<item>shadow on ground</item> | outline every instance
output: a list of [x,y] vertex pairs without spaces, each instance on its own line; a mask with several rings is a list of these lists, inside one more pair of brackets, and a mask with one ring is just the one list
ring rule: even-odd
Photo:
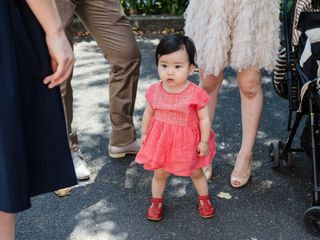
[[[271,141],[277,139],[286,140],[287,108],[287,101],[276,96],[268,75],[264,73],[263,82],[265,105],[255,149],[253,178],[248,186],[237,191],[229,186],[229,178],[240,143],[241,137],[239,94],[234,71],[226,70],[214,126],[216,137],[218,152],[213,164],[215,177],[210,186],[210,191],[216,205],[217,213],[213,219],[203,220],[198,216],[196,191],[188,178],[171,177],[165,195],[165,215],[163,221],[157,223],[146,221],[145,215],[150,195],[151,172],[144,171],[141,166],[134,163],[134,156],[121,159],[110,159],[107,152],[109,127],[108,108],[108,73],[110,66],[103,58],[95,42],[88,39],[79,39],[75,45],[77,60],[73,80],[75,104],[75,126],[78,130],[82,150],[93,173],[92,181],[73,189],[71,195],[63,198],[56,197],[53,193],[40,196],[33,199],[33,208],[18,216],[17,239],[62,239],[79,240],[102,239],[106,240],[121,239],[136,240],[147,239],[191,239],[239,240],[316,239],[306,232],[302,221],[304,212],[311,204],[311,163],[301,155],[294,155],[294,167],[290,170],[281,169],[277,171],[271,170],[268,153],[268,146]],[[154,62],[154,49],[160,38],[155,37],[140,37],[138,40],[143,58],[135,114],[135,122],[138,130],[145,102],[144,93],[147,87],[158,79]],[[216,196],[220,191],[231,193],[231,200],[220,199]],[[192,81],[198,82],[198,75],[193,75]]]

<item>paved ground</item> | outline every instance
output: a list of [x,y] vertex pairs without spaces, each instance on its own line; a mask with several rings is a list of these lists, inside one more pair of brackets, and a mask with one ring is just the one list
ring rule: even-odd
[[[286,139],[287,109],[287,101],[276,96],[268,75],[263,76],[263,85],[265,96],[265,106],[255,149],[253,179],[246,188],[239,190],[232,189],[229,185],[229,177],[240,142],[240,132],[239,97],[234,72],[227,70],[221,94],[215,126],[218,153],[214,163],[215,179],[210,185],[210,192],[214,198],[217,209],[217,215],[212,220],[203,220],[198,215],[196,205],[196,193],[189,179],[185,178],[172,177],[166,190],[166,211],[163,221],[158,223],[149,222],[144,218],[150,195],[150,182],[152,175],[134,163],[134,157],[129,157],[119,160],[109,159],[107,151],[109,126],[108,109],[108,93],[107,89],[109,64],[104,60],[93,40],[82,38],[77,41],[75,48],[77,59],[73,83],[75,98],[75,126],[78,130],[83,153],[93,174],[92,180],[75,188],[69,197],[59,198],[52,193],[33,198],[33,208],[18,215],[17,239],[44,240],[48,239],[93,240],[191,239],[242,240],[289,240],[316,239],[305,231],[303,220],[304,211],[311,206],[311,164],[302,154],[294,156],[294,167],[290,170],[273,171],[269,165],[268,146],[273,139]],[[148,85],[158,80],[153,55],[159,39],[155,37],[140,37],[138,41],[143,56],[135,115],[136,125],[139,129],[144,103],[143,95]],[[232,200],[218,199],[217,194],[222,191],[231,194]],[[192,80],[197,81],[199,76],[195,75]]]

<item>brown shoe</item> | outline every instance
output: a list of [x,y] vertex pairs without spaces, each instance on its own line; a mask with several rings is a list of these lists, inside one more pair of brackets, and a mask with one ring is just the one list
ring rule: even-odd
[[109,152],[109,156],[112,158],[122,158],[129,154],[137,154],[140,148],[140,144],[139,144],[138,140],[135,140],[135,141],[127,145],[123,146],[120,147],[116,146],[109,145],[108,148]]

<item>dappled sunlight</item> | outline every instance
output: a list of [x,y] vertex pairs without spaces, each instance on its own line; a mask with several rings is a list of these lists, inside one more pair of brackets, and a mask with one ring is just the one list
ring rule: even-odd
[[228,77],[230,78],[225,78],[222,83],[222,87],[223,89],[234,88],[238,88],[238,85],[234,78],[232,78]]
[[230,144],[223,142],[218,143],[220,144],[216,144],[216,148],[219,149],[224,149],[230,147]]
[[100,215],[109,214],[117,210],[114,208],[112,208],[112,205],[108,204],[106,200],[100,200],[100,201],[93,205],[81,211],[75,218],[78,222],[84,220],[82,219],[91,218],[98,218],[99,216]]
[[261,81],[262,79],[262,84],[272,84],[271,77],[269,76],[262,76]]
[[[88,134],[97,134],[103,132],[109,131],[110,121],[108,117],[108,110],[109,94],[107,82],[109,78],[109,65],[102,55],[95,52],[99,49],[95,41],[91,41],[89,42],[81,42],[75,45],[75,51],[79,52],[74,72],[72,83],[74,89],[73,93],[74,97],[74,117],[73,126],[79,133],[84,132]],[[93,59],[93,54],[94,56],[95,62],[91,62],[87,59]]]
[[[127,167],[125,175],[125,178],[124,187],[128,189],[137,189],[146,188],[151,190],[151,184],[153,173],[153,171],[144,170],[143,165],[139,164],[134,161],[132,161]],[[171,189],[169,193],[170,196],[177,197],[181,197],[186,195],[187,191],[187,186],[192,183],[191,182],[191,178],[189,177],[178,177],[171,175],[168,182],[167,187]]]
[[236,154],[234,153],[224,153],[226,154],[221,154],[220,161],[222,161],[230,166],[232,166],[233,168],[236,158]]
[[115,239],[119,240],[123,239],[127,239],[128,235],[127,233],[119,230],[116,223],[110,220],[108,220],[108,216],[111,216],[117,212],[117,209],[112,207],[112,205],[105,200],[101,200],[93,205],[82,210],[75,218],[77,223],[69,237],[70,240],[74,239],[81,240],[103,240],[108,239],[112,240]]
[[263,159],[259,160],[257,159],[253,159],[252,166],[252,170],[254,171],[260,168],[263,164]]
[[[233,167],[235,163],[237,157],[237,153],[227,153],[225,154],[221,154],[220,161],[224,161],[223,162],[231,167]],[[264,159],[260,159],[254,158],[252,164],[252,169],[253,171],[259,169],[263,164]]]
[[[87,41],[78,41],[75,45],[77,60],[72,84],[74,88],[74,121],[73,126],[78,132],[80,146],[91,173],[91,179],[74,187],[68,196],[59,199],[53,192],[33,198],[33,208],[18,215],[17,231],[22,239],[28,239],[36,233],[37,239],[103,240],[160,239],[199,239],[200,233],[206,236],[223,236],[221,239],[259,239],[251,236],[267,236],[265,239],[277,239],[289,230],[282,227],[289,222],[296,234],[296,239],[307,239],[301,223],[301,217],[305,209],[310,206],[310,161],[299,154],[294,155],[294,166],[290,170],[281,168],[275,172],[270,166],[269,146],[272,141],[286,140],[287,136],[288,101],[277,96],[273,88],[270,76],[264,73],[262,79],[264,95],[264,107],[253,155],[253,167],[252,178],[247,187],[240,189],[233,189],[230,185],[230,177],[241,143],[242,132],[241,127],[240,97],[235,72],[229,68],[225,69],[224,80],[221,88],[215,121],[212,125],[215,131],[217,152],[213,162],[213,179],[209,184],[209,191],[217,208],[217,215],[212,219],[205,221],[199,217],[197,206],[197,193],[190,178],[170,176],[165,192],[165,213],[163,221],[156,223],[145,220],[145,213],[150,203],[151,191],[152,171],[145,170],[142,165],[135,163],[133,155],[117,159],[110,158],[108,154],[109,134],[111,123],[109,117],[109,91],[108,87],[110,64],[104,58],[95,42],[87,38]],[[159,81],[154,54],[159,37],[139,37],[138,42],[142,55],[142,63],[134,114],[134,122],[139,138],[142,115],[146,101],[144,96],[147,88],[153,83]],[[233,197],[228,200],[217,197],[218,192],[225,192]],[[190,77],[191,82],[199,83],[199,74],[195,74]],[[241,228],[239,219],[248,224]],[[269,227],[263,235],[266,223]],[[299,132],[296,137],[299,142]]]
[[158,78],[145,78],[141,79],[141,77],[138,86],[138,90],[136,102],[135,107],[136,110],[143,110],[145,107],[146,102],[145,93],[147,89],[150,85],[159,81]]
[[129,165],[126,170],[125,177],[124,187],[128,189],[135,187],[137,187],[137,185],[141,184],[144,186],[150,184],[151,179],[148,179],[145,181],[144,182],[145,178],[140,178],[139,170],[141,171],[142,166],[138,164],[134,161],[132,161]]
[[171,193],[172,196],[177,197],[181,197],[186,195],[187,189],[187,185],[191,183],[191,178],[184,178],[172,176],[168,184],[170,186],[172,186],[173,190]]
[[279,141],[279,139],[273,138],[269,138],[271,139],[267,139],[264,143],[265,146],[269,147],[269,146],[272,142]]
[[80,74],[79,72],[75,71],[76,74],[73,76],[77,79],[77,83],[72,82],[73,85],[77,84],[78,85],[80,89],[88,86],[97,87],[102,87],[98,85],[104,85],[104,88],[107,88],[107,84],[109,79],[109,70],[106,65],[102,65],[104,66],[99,65],[95,66],[93,64],[93,66],[83,69],[83,72]]
[[[145,44],[149,44],[155,47],[157,46],[160,41],[160,39],[158,37],[154,38],[148,38],[142,37],[138,37],[137,42],[139,43],[143,42]],[[145,49],[141,49],[142,52]]]
[[267,133],[263,132],[265,131],[258,130],[256,138],[257,137],[259,139],[263,139],[267,137],[268,136]]

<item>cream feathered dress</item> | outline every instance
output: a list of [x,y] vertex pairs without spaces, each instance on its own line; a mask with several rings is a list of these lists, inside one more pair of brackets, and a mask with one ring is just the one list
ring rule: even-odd
[[204,69],[205,75],[211,74],[218,75],[225,67],[229,65],[237,71],[248,69],[264,69],[268,71],[272,70],[274,66],[279,47],[279,8],[280,0],[191,0],[185,14],[185,34],[193,39],[197,49],[197,64]]

